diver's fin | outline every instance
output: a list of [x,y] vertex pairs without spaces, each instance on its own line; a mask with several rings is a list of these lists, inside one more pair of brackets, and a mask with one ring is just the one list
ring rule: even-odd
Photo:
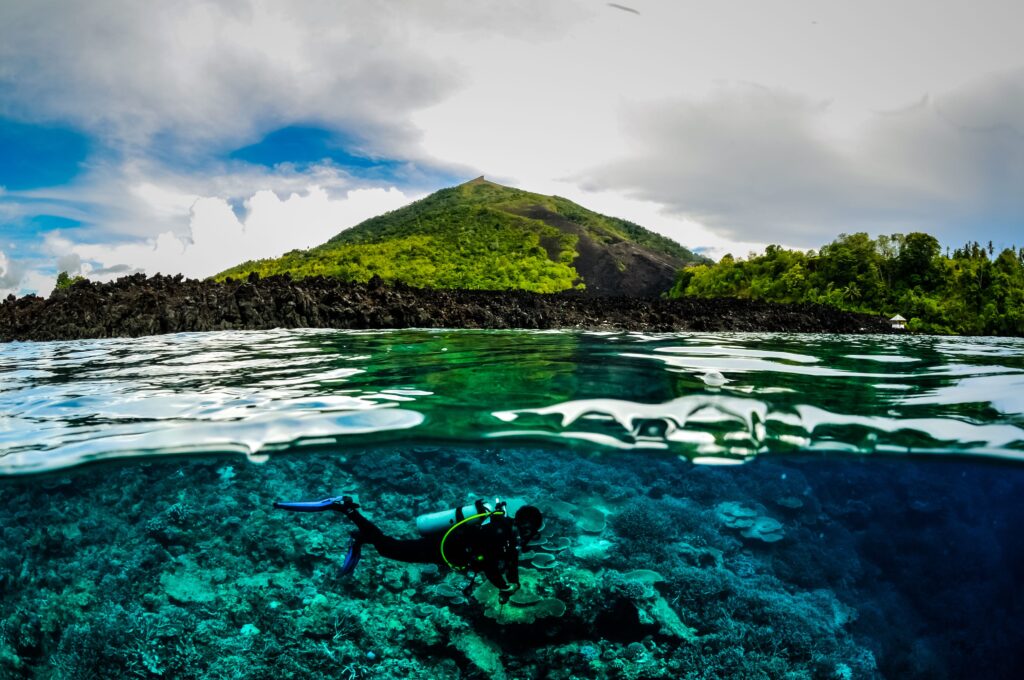
[[273,502],[273,508],[299,512],[319,512],[329,510],[339,511],[348,514],[361,507],[353,501],[352,497],[348,495],[328,498],[317,501],[280,502]]
[[350,574],[355,570],[361,556],[361,550],[362,542],[358,533],[354,533],[350,542],[344,559],[340,569],[340,575],[345,576]]
[[318,501],[278,502],[273,503],[273,508],[299,512],[317,512],[336,509],[337,504],[340,499],[336,498],[328,498]]

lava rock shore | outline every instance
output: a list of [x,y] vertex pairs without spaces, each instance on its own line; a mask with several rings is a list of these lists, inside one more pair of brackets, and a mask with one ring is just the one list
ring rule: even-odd
[[18,298],[9,295],[0,305],[0,341],[42,341],[116,337],[134,337],[169,333],[286,328],[380,329],[395,328],[570,329],[659,332],[678,331],[766,331],[848,333],[886,333],[893,332],[885,318],[842,311],[822,305],[789,305],[738,299],[685,298],[672,300],[594,295],[578,292],[542,294],[519,291],[487,291],[413,288],[399,283],[386,284],[376,276],[365,285],[318,277],[293,280],[288,275],[217,282],[159,275],[148,277],[138,273],[107,284],[81,281],[46,298],[31,295]]

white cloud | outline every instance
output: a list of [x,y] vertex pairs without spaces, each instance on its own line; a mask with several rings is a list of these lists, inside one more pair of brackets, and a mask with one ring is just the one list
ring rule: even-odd
[[260,0],[191,0],[153,5],[123,0],[92,0],[84,3],[53,0],[0,3],[0,85],[4,92],[0,113],[73,122],[131,154],[153,142],[156,135],[169,134],[177,152],[206,151],[211,143],[222,149],[253,140],[269,128],[298,121],[321,122],[349,129],[380,151],[406,146],[417,134],[407,121],[410,111],[439,101],[456,87],[461,74],[457,62],[440,58],[422,46],[429,36],[479,32],[521,35],[558,33],[574,13],[544,0],[445,2],[336,0],[294,0],[285,4]]
[[53,290],[56,284],[56,276],[34,270],[29,270],[22,281],[20,293],[24,294],[33,293],[46,298]]
[[181,237],[188,237],[190,209],[199,196],[218,197],[231,204],[241,206],[258,191],[270,191],[282,196],[305,192],[312,186],[323,188],[332,198],[345,197],[350,190],[375,187],[370,181],[356,179],[332,164],[319,164],[301,169],[285,164],[271,168],[234,164],[218,164],[204,171],[175,171],[155,162],[139,159],[124,163],[99,163],[88,175],[69,185],[17,192],[21,204],[9,204],[12,210],[25,215],[29,210],[68,217],[88,224],[85,241],[112,242],[122,239],[154,238],[167,230]]
[[54,286],[56,277],[35,271],[22,261],[8,257],[4,252],[0,250],[0,300],[12,294],[17,296],[30,293],[34,293],[44,296],[48,295]]
[[273,191],[261,190],[245,201],[246,215],[244,221],[239,219],[224,198],[188,196],[173,188],[152,187],[140,193],[156,202],[156,206],[166,208],[168,196],[175,197],[170,204],[188,207],[188,236],[181,236],[172,231],[165,231],[154,238],[118,243],[87,244],[74,242],[60,235],[49,235],[46,248],[55,257],[78,256],[82,262],[82,274],[96,280],[111,280],[131,271],[140,271],[150,274],[183,274],[189,277],[204,278],[247,260],[280,256],[288,250],[319,245],[343,230],[373,216],[405,205],[412,199],[397,189],[370,188],[349,190],[343,199],[334,199],[322,187],[312,186],[304,194],[294,193],[281,200]]
[[5,297],[12,292],[17,290],[24,275],[24,273],[19,265],[9,260],[4,252],[0,250],[0,293]]
[[1024,84],[1024,70],[982,79],[897,112],[873,115],[859,130],[854,144],[829,133],[830,106],[805,97],[755,86],[726,87],[704,100],[678,100],[633,107],[625,118],[632,149],[619,160],[580,175],[592,188],[624,188],[637,198],[658,202],[731,238],[779,242],[815,248],[843,231],[928,231],[955,245],[974,238],[992,238],[1009,246],[1024,220]]

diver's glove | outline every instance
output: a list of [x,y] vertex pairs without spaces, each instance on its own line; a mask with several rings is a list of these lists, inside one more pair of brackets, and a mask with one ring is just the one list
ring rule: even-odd
[[520,584],[514,583],[509,585],[507,589],[499,590],[498,597],[499,603],[503,605],[507,603],[513,594],[520,589]]
[[360,506],[354,502],[350,496],[344,496],[332,497],[317,501],[279,502],[274,502],[273,507],[277,509],[281,509],[298,512],[319,512],[327,510],[332,510],[342,512],[348,515],[357,510]]

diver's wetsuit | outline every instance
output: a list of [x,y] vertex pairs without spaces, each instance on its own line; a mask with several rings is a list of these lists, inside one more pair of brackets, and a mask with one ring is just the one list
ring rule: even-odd
[[449,533],[444,545],[445,553],[441,555],[441,544],[446,534],[442,533],[414,539],[401,540],[390,537],[357,510],[353,509],[344,512],[359,530],[357,541],[372,544],[381,556],[399,561],[417,563],[432,563],[444,566],[446,562],[457,567],[483,572],[487,579],[501,591],[509,590],[511,584],[519,584],[518,567],[518,554],[514,521],[502,513],[492,514],[486,523],[465,525]]

